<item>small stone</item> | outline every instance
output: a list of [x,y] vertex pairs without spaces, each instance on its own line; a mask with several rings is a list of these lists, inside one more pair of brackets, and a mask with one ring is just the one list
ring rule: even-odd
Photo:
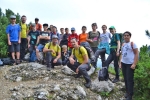
[[22,77],[17,77],[16,80],[16,82],[22,81]]
[[44,81],[48,81],[49,79],[49,77],[45,77],[44,80]]
[[102,100],[101,96],[99,95],[97,98],[97,100]]
[[61,90],[59,85],[58,84],[54,86],[54,91],[60,91]]
[[70,78],[65,78],[62,80],[69,82],[70,82]]

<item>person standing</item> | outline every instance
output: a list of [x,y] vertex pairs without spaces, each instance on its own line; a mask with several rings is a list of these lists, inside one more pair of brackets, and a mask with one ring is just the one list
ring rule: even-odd
[[[21,36],[21,30],[19,25],[17,24],[16,23],[16,16],[15,15],[11,15],[10,18],[10,22],[12,23],[8,25],[6,29],[6,31],[8,42],[9,48],[10,50],[8,51],[12,53],[11,54],[13,60],[13,64],[20,64],[20,50]],[[16,54],[16,58],[15,56]]]
[[60,46],[65,45],[67,45],[68,48],[68,37],[70,36],[69,31],[69,29],[67,28],[65,28],[65,34],[64,34],[60,43]]
[[101,32],[97,31],[97,27],[98,28],[96,23],[94,23],[90,26],[92,26],[92,32],[91,30],[88,34],[88,38],[87,41],[88,41],[94,53],[96,52],[98,44],[99,44],[100,40],[99,37],[100,39],[100,33]]
[[[39,22],[39,18],[35,18],[36,30],[40,32],[42,31],[42,26]],[[32,30],[32,26],[30,26],[30,30]]]
[[21,28],[21,38],[20,51],[21,52],[20,55],[20,59],[23,60],[24,60],[25,52],[26,52],[27,42],[28,29],[28,25],[26,23],[26,17],[24,14],[21,18],[21,22],[19,24]]
[[61,41],[64,34],[64,28],[60,28],[60,33],[61,31],[60,37],[60,41]]
[[58,45],[60,40],[60,35],[57,30],[57,27],[55,26],[53,26],[52,31],[50,37],[50,41],[52,41],[52,39],[53,35],[57,35],[58,39]]
[[86,32],[87,29],[86,26],[83,26],[82,28],[82,32],[79,36],[79,41],[80,43],[85,42],[87,42],[87,38],[88,34]]
[[133,93],[134,83],[134,71],[136,67],[138,60],[138,49],[135,43],[134,43],[130,41],[131,37],[132,34],[128,31],[126,31],[125,33],[124,31],[124,35],[123,33],[125,43],[123,43],[121,50],[121,58],[120,56],[121,60],[119,66],[121,69],[122,67],[122,71],[125,82],[126,93],[125,96],[126,100],[132,100]]

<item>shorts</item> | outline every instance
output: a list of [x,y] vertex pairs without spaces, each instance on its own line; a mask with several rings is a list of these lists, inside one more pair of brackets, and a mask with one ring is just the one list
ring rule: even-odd
[[17,42],[11,42],[11,45],[9,45],[9,50],[10,48],[9,52],[20,52],[20,44]]
[[38,49],[41,53],[43,51],[44,45],[40,44],[37,46],[37,51]]

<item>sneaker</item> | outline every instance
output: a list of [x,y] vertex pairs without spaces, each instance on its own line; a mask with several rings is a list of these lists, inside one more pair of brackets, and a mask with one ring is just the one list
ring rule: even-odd
[[19,59],[16,60],[16,65],[20,64],[21,63]]
[[119,81],[119,78],[115,78],[112,82],[115,83]]
[[87,88],[90,88],[91,84],[91,81],[88,82],[83,85]]

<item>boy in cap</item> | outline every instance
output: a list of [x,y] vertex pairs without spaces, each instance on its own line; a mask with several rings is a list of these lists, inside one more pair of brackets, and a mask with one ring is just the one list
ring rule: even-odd
[[48,24],[43,24],[44,31],[40,32],[39,38],[39,42],[38,47],[37,44],[36,45],[37,47],[36,50],[37,61],[39,62],[43,59],[40,59],[39,51],[40,52],[42,52],[45,45],[45,44],[49,42],[50,38],[50,34],[47,32]]
[[[6,29],[6,32],[8,40],[9,50],[10,48],[9,52],[11,52],[12,57],[14,65],[15,64],[19,64],[20,62],[20,50],[21,36],[21,31],[20,33],[21,30],[19,24],[16,24],[16,16],[15,15],[11,15],[10,18],[10,22],[12,23],[8,25]],[[16,52],[16,57],[18,58],[15,58],[15,54]]]
[[47,70],[50,71],[52,67],[53,68],[55,67],[53,66],[61,65],[62,62],[60,58],[61,58],[61,49],[59,45],[58,44],[58,36],[57,35],[53,35],[52,38],[52,42],[47,43],[44,48],[43,51],[45,54],[46,52],[46,58]]

